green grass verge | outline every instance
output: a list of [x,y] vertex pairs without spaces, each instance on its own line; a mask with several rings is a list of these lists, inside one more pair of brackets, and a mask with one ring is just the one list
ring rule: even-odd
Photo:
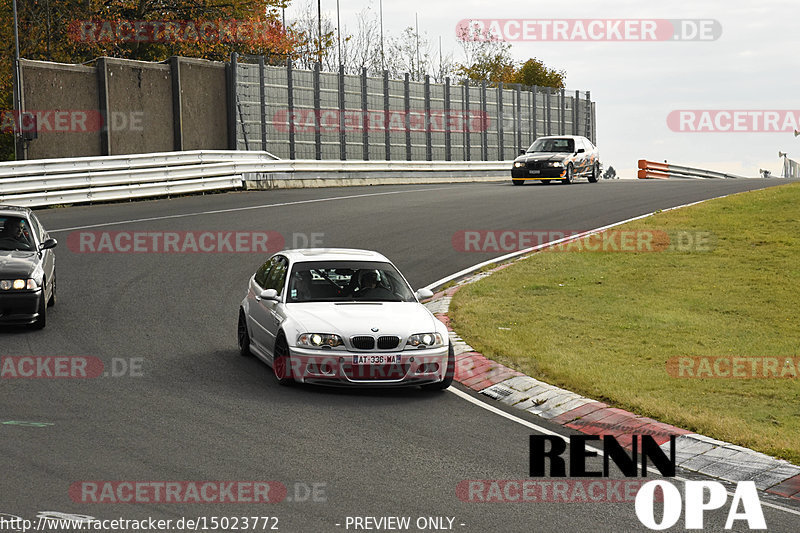
[[632,253],[588,252],[539,253],[478,282],[464,286],[454,297],[449,314],[456,331],[472,346],[490,358],[552,384],[664,422],[747,447],[800,464],[800,379],[682,379],[669,376],[665,362],[676,356],[800,356],[800,184],[791,184],[737,195],[657,215],[625,225],[619,229],[710,232],[715,236],[713,251]]

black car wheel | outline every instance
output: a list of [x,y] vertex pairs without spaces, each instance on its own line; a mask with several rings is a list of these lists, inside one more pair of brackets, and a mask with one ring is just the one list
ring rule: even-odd
[[598,181],[599,173],[599,168],[597,164],[594,164],[590,175],[588,179],[590,183],[595,183]]
[[275,349],[272,367],[275,376],[279,385],[286,386],[291,384],[295,381],[292,376],[289,352],[287,343],[284,336],[280,335],[276,341]]
[[57,298],[57,278],[54,271],[52,282],[51,294],[47,304],[48,307],[52,307],[56,304]]
[[516,179],[512,179],[512,183],[517,186],[524,185],[525,181],[526,180]]
[[443,390],[451,386],[454,379],[455,367],[455,358],[453,345],[450,343],[448,351],[448,361],[444,379],[438,383],[427,384],[420,387],[424,390]]
[[562,180],[563,185],[564,184],[569,184],[572,182],[573,176],[573,172],[574,172],[572,163],[571,163],[567,165],[565,176]]
[[240,356],[246,357],[251,355],[250,348],[250,340],[245,317],[244,311],[240,308],[237,330],[237,337]]

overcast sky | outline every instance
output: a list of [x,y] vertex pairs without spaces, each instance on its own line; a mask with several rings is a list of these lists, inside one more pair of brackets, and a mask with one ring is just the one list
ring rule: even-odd
[[[639,0],[613,0],[558,2],[501,0],[383,0],[384,32],[397,36],[406,26],[412,26],[417,12],[421,29],[436,46],[441,35],[445,54],[452,52],[456,61],[463,59],[456,37],[456,24],[463,19],[567,19],[716,19],[722,26],[722,35],[715,41],[614,42],[542,41],[512,42],[511,54],[518,62],[536,56],[548,66],[566,70],[568,90],[590,90],[597,107],[597,141],[605,166],[613,165],[622,177],[635,177],[637,159],[666,160],[674,163],[752,176],[762,167],[780,174],[779,149],[800,161],[800,138],[788,133],[751,133],[747,132],[693,133],[671,131],[666,120],[672,110],[791,110],[800,115],[800,0],[762,0],[758,3],[742,0],[681,0],[666,2]],[[355,32],[357,12],[371,5],[377,13],[379,0],[340,0],[342,27]],[[335,21],[336,0],[322,0],[322,9]],[[306,0],[295,0],[285,13],[292,20]]]

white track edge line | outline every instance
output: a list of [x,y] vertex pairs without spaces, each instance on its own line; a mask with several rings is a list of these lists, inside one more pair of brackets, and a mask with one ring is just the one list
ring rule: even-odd
[[[498,415],[543,434],[563,437],[563,435],[518,417],[489,404],[482,400],[474,397],[467,393],[452,386],[446,390],[465,400],[490,412]],[[797,510],[785,507],[766,501],[760,501],[761,505],[792,514],[800,516],[800,510]],[[586,445],[585,449],[599,454],[603,453],[601,449]],[[673,479],[684,482],[689,481],[688,479],[680,476],[676,476],[664,479],[668,481]],[[733,497],[734,493],[725,489],[728,495]],[[709,477],[713,477],[704,474],[700,474]]]

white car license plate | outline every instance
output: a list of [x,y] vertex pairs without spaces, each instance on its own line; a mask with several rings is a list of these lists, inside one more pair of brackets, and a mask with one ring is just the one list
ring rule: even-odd
[[353,356],[353,364],[360,365],[375,365],[398,364],[400,361],[400,354],[360,354]]
[[529,173],[532,174],[540,174],[540,170],[529,170]]

